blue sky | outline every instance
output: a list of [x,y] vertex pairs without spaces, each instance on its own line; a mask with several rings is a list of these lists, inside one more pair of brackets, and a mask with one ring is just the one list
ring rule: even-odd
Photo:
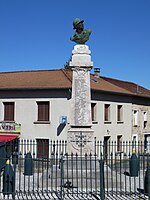
[[90,47],[92,59],[94,63],[94,67],[101,67],[101,75],[118,79],[134,82],[150,89],[150,5],[150,0],[0,0],[0,71],[11,71],[34,70],[52,69],[63,68],[66,61],[70,58],[72,50],[75,44],[69,39],[74,33],[72,23],[74,18],[78,17],[85,20],[84,21],[85,28],[92,28],[92,34],[87,44]]

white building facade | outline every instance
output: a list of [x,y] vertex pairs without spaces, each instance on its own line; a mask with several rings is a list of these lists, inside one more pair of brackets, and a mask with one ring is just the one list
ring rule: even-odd
[[[8,140],[4,137],[10,136],[17,137],[24,139],[49,140],[67,140],[67,132],[70,127],[71,105],[71,71],[59,70],[50,70],[48,71],[16,72],[10,73],[1,73],[0,78],[1,81],[6,81],[6,76],[8,81],[4,85],[0,86],[0,140]],[[94,132],[94,136],[97,140],[112,141],[121,141],[132,140],[136,135],[136,140],[143,140],[145,135],[150,134],[150,99],[149,90],[147,90],[147,96],[143,96],[133,95],[131,91],[116,85],[102,77],[96,77],[91,74],[91,93],[92,121],[92,125]],[[142,114],[142,118],[135,118],[135,111]],[[20,83],[14,82],[15,77],[12,76],[20,76]],[[140,122],[143,127],[142,130],[139,126]],[[29,79],[32,82],[28,83]],[[38,79],[40,76],[40,82]]]

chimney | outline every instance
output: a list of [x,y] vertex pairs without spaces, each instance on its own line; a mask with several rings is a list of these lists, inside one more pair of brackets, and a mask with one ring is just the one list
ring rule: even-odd
[[100,68],[94,68],[94,76],[97,78],[99,78],[100,74]]

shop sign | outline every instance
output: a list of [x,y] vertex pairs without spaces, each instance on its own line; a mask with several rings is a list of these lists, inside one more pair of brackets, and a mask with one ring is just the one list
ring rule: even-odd
[[7,132],[16,133],[21,132],[21,124],[20,124],[13,122],[0,122],[0,132]]

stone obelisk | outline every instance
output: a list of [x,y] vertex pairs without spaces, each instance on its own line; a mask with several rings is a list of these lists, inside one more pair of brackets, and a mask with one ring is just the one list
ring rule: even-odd
[[91,53],[88,46],[86,45],[81,45],[79,44],[74,46],[74,50],[72,52],[72,58],[70,64],[72,68],[73,72],[72,91],[71,108],[71,115],[70,128],[68,131],[68,138],[69,152],[77,153],[81,154],[88,153],[92,153],[93,151],[93,139],[94,139],[92,126],[91,113],[91,98],[90,77],[90,70],[92,69],[93,63],[91,60]]
[[93,62],[91,60],[91,52],[85,42],[88,41],[91,31],[90,29],[84,29],[84,25],[83,23],[84,21],[79,18],[76,18],[73,22],[74,29],[77,31],[75,33],[70,39],[78,44],[73,47],[71,62],[69,64],[73,71],[72,86],[71,112],[70,113],[71,117],[70,124],[70,128],[68,131],[68,148],[69,152],[76,153],[82,155],[86,153],[93,153],[93,146],[94,141],[91,116],[91,103],[90,74],[90,70],[91,70],[93,66]]

